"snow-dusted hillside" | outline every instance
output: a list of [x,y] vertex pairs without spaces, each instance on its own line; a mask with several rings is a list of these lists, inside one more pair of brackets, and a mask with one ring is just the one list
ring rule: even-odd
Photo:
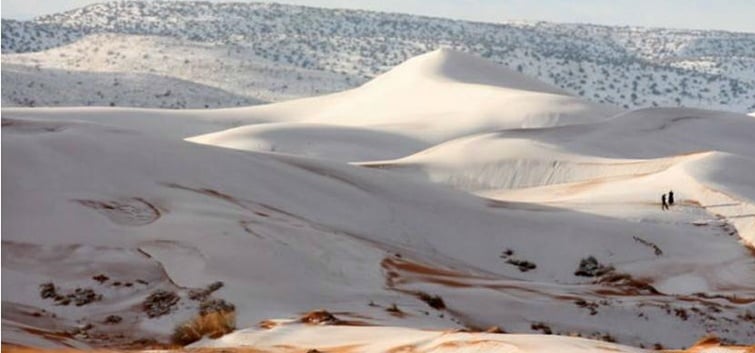
[[[518,349],[524,352],[558,351],[643,352],[640,348],[683,348],[710,334],[732,344],[751,344],[755,336],[755,263],[752,250],[755,194],[749,178],[755,168],[755,119],[742,114],[690,109],[646,109],[627,112],[586,101],[554,87],[461,52],[439,50],[413,58],[357,89],[329,95],[253,107],[210,110],[173,110],[110,108],[8,108],[2,110],[3,342],[30,346],[143,346],[148,342],[168,343],[175,328],[207,312],[228,314],[239,330],[217,340],[207,338],[194,344],[203,347],[247,346],[264,351],[338,351],[367,352],[408,350],[426,352]],[[669,211],[660,211],[659,196],[673,187],[678,199]],[[531,336],[523,334],[579,336],[593,339]]]
[[[276,101],[345,89],[352,85],[349,76],[320,70],[306,69],[290,64],[274,62],[256,55],[248,48],[185,41],[167,37],[112,34],[94,34],[67,45],[46,51],[19,56],[13,55],[3,55],[4,62],[33,68],[38,72],[65,70],[73,75],[124,73],[142,73],[180,79],[222,89],[236,95],[250,97],[264,101]],[[144,103],[118,104],[128,106],[157,107],[146,98]],[[222,106],[237,106],[237,101],[230,99]],[[88,97],[87,92],[79,92],[79,97]],[[47,97],[50,93],[36,96]],[[83,101],[78,105],[89,105]]]
[[[336,91],[356,86],[413,56],[442,47],[473,53],[535,77],[592,101],[628,108],[659,106],[683,106],[748,112],[755,108],[755,34],[711,31],[655,29],[567,24],[527,23],[489,24],[376,12],[324,9],[274,4],[186,2],[145,2],[128,1],[98,4],[25,22],[3,20],[3,62],[67,70],[118,71],[154,73],[210,85],[233,93],[268,101],[274,101]],[[116,33],[105,36],[85,37],[103,33]],[[36,54],[9,53],[43,51]],[[90,63],[90,56],[102,58]],[[95,53],[100,46],[104,52]]]
[[247,106],[261,104],[259,100],[233,94],[219,89],[188,81],[162,76],[147,74],[120,72],[86,72],[66,71],[55,69],[41,69],[27,66],[4,63],[2,71],[2,105],[7,106],[25,106],[29,107],[42,106],[143,106],[174,109],[191,108],[213,108],[229,106]]

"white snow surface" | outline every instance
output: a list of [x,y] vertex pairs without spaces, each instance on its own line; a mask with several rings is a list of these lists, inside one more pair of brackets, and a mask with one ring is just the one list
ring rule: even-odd
[[[688,109],[651,109],[626,112],[588,102],[466,54],[443,50],[419,56],[357,89],[330,95],[246,108],[211,110],[171,110],[88,108],[2,109],[3,342],[48,345],[100,345],[116,332],[128,332],[125,342],[148,336],[167,341],[173,328],[196,313],[199,303],[188,298],[188,291],[221,280],[225,285],[212,296],[235,304],[238,332],[215,341],[203,340],[199,345],[295,345],[303,348],[360,345],[365,353],[414,344],[420,351],[506,349],[512,345],[526,352],[548,349],[640,352],[632,348],[576,338],[439,332],[461,328],[482,329],[495,325],[510,333],[577,335],[635,346],[687,347],[709,333],[738,344],[752,343],[755,327],[749,315],[755,307],[755,264],[751,250],[755,193],[749,174],[755,169],[755,120],[742,114]],[[62,292],[87,287],[102,295],[102,300],[81,306],[61,305],[40,297],[39,284],[52,281]],[[149,319],[141,308],[146,296],[159,289],[177,292],[181,300],[165,315]],[[324,308],[340,319],[374,326],[313,326],[294,322],[304,313]],[[580,261],[590,256],[615,268],[613,281],[575,275]],[[673,187],[678,199],[669,212],[660,211],[659,196]],[[34,332],[65,332],[90,323],[89,331],[64,339]],[[426,295],[442,297],[445,308],[433,308],[420,298]],[[126,318],[121,324],[104,325],[104,318],[115,313]],[[92,278],[100,273],[111,278],[101,284]],[[276,323],[273,328],[256,328],[264,320]],[[401,313],[385,310],[395,304]]]
[[[445,49],[441,49],[413,58],[381,76],[356,89],[329,95],[241,109],[235,112],[246,119],[251,119],[338,125],[373,129],[413,138],[430,144],[474,133],[509,128],[544,127],[600,121],[619,113],[620,109],[592,103],[566,94],[555,88],[468,54]],[[224,145],[222,134],[215,133],[212,137],[213,144]],[[227,138],[234,141],[237,130]],[[202,142],[205,137],[196,137],[195,141]],[[251,150],[256,149],[253,144],[246,147]]]

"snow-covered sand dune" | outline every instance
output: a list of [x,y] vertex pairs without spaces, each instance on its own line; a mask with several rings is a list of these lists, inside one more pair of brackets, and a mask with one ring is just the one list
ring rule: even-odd
[[[639,351],[635,349],[579,339],[456,333],[414,330],[483,329],[495,325],[508,332],[576,335],[637,346],[687,347],[709,333],[740,345],[752,342],[755,332],[752,310],[755,305],[755,264],[752,253],[739,241],[751,235],[753,190],[747,172],[753,170],[752,119],[743,115],[693,110],[652,110],[623,113],[590,104],[458,52],[440,51],[418,57],[360,88],[343,93],[263,106],[209,111],[175,111],[94,108],[3,109],[3,342],[50,346],[136,344],[144,337],[167,342],[174,327],[194,316],[209,297],[234,304],[237,327],[250,329],[204,345],[292,345],[297,349],[345,347],[357,352],[380,351],[413,344],[416,351],[504,349],[513,345],[526,352],[548,348]],[[322,308],[336,316],[323,323],[368,325],[323,327],[297,323],[305,313]],[[657,197],[673,186],[679,199],[670,212],[661,212]],[[356,166],[344,161],[369,162]]]
[[[358,88],[335,94],[244,109],[243,116],[286,122],[303,122],[378,129],[434,143],[474,133],[509,128],[544,127],[600,121],[621,111],[616,108],[590,103],[582,99],[568,95],[555,88],[470,55],[445,49],[441,49],[413,58]],[[214,134],[213,144],[223,146],[222,135]],[[285,141],[270,141],[285,146]],[[195,141],[204,141],[200,136]]]
[[[197,288],[219,280],[227,283],[218,295],[236,305],[239,327],[249,327],[265,319],[294,317],[316,307],[366,317],[370,323],[420,327],[481,327],[497,324],[515,332],[528,332],[531,326],[544,321],[553,332],[607,335],[630,344],[662,342],[673,347],[688,344],[712,329],[726,338],[748,337],[752,325],[732,325],[751,303],[748,293],[755,291],[746,279],[753,272],[751,255],[733,239],[721,236],[719,230],[650,221],[635,223],[562,210],[512,204],[495,204],[436,186],[402,180],[383,172],[334,163],[281,156],[275,157],[195,145],[87,123],[27,121],[26,125],[15,123],[3,127],[4,160],[3,201],[4,241],[49,247],[82,244],[115,248],[125,253],[139,249],[161,263],[172,282],[183,288]],[[112,284],[100,285],[90,279],[100,273],[123,282],[142,279],[133,273],[113,274],[93,258],[77,279],[60,282],[54,268],[9,266],[19,253],[13,251],[3,257],[6,282],[10,270],[28,280],[3,287],[6,304],[30,306],[29,315],[42,309],[99,326],[99,319],[123,310],[99,303],[77,309],[52,306],[35,294],[40,284],[51,280],[64,290],[89,287],[108,298]],[[661,294],[634,284],[600,284],[572,275],[581,259],[590,254],[654,285],[671,274],[660,269],[673,269],[673,277],[690,279],[696,285],[687,289],[671,285]],[[159,338],[169,333],[173,323],[187,319],[196,304],[185,298],[172,314],[161,320],[140,317],[138,306],[128,313]],[[447,268],[453,281],[428,277],[392,259],[399,252],[404,260],[434,269]],[[445,299],[446,310],[432,310],[410,293],[434,293]],[[524,273],[500,256],[507,249],[514,251],[513,259],[535,262],[537,269]],[[701,310],[702,316],[683,320],[668,310]],[[581,299],[600,304],[596,315],[573,303]],[[635,234],[663,249],[663,257],[633,238]],[[406,316],[397,319],[384,309],[395,303]],[[134,292],[131,302],[137,305],[150,293],[144,290]],[[696,297],[701,290],[722,299]],[[44,260],[25,253],[26,261]]]
[[265,151],[283,153],[344,162],[357,162],[367,160],[378,160],[388,158],[398,158],[428,148],[430,144],[417,138],[375,128],[367,128],[336,125],[305,123],[270,123],[249,125],[190,138],[187,141],[249,151]]
[[[503,200],[503,195],[517,193],[519,201],[549,202],[578,197],[579,191],[586,196],[581,201],[587,203],[598,196],[597,188],[606,189],[602,202],[654,201],[671,188],[683,197],[702,204],[714,213],[729,217],[747,243],[755,243],[755,191],[749,181],[755,154],[755,120],[740,114],[680,108],[658,108],[632,111],[602,122],[551,128],[507,130],[459,138],[395,161],[374,162],[363,165],[392,171],[474,192],[481,192]],[[554,197],[554,186],[547,192],[541,190],[509,191],[515,189],[551,186],[564,185],[558,197]],[[641,185],[633,180],[644,180]]]

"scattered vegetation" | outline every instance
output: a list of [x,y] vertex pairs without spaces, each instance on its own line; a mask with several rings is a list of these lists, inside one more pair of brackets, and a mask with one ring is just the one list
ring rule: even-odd
[[40,295],[42,299],[44,299],[53,298],[57,296],[57,292],[55,287],[53,283],[49,282],[48,283],[44,283],[40,285]]
[[235,307],[233,304],[226,301],[222,299],[208,299],[200,304],[199,309],[199,313],[202,315],[209,314],[215,312],[235,312]]
[[649,282],[634,278],[630,274],[615,272],[612,271],[604,275],[595,282],[601,284],[609,284],[614,287],[620,287],[630,293],[637,294],[660,294]]
[[[734,107],[740,111],[754,111],[750,34],[580,25],[528,24],[494,24],[371,12],[247,4],[232,7],[217,5],[200,7],[159,2],[110,4],[47,16],[40,20],[24,21],[2,20],[2,53],[39,51],[75,42],[85,36],[106,33],[167,37],[172,42],[190,41],[216,44],[228,57],[208,59],[201,55],[177,56],[166,53],[128,57],[106,42],[93,46],[107,52],[106,63],[113,69],[125,66],[156,68],[158,74],[191,80],[189,72],[212,66],[213,71],[199,71],[203,79],[232,80],[239,67],[253,66],[240,57],[261,57],[276,65],[271,68],[277,73],[287,71],[285,79],[273,76],[259,84],[269,94],[306,96],[360,85],[366,80],[411,57],[444,46],[476,54],[594,101],[625,107],[678,106]],[[65,59],[53,58],[83,71],[91,52],[64,52]],[[149,21],[144,18],[175,18],[176,22]],[[19,94],[13,100],[23,102],[24,97],[41,97],[33,94]],[[224,89],[244,90],[242,83],[238,82]],[[111,86],[129,84],[109,79],[104,82]],[[168,104],[179,104],[167,98],[158,98]],[[164,95],[164,87],[157,90],[157,95]],[[396,42],[385,38],[402,38]],[[31,102],[41,106],[48,102]],[[175,88],[171,98],[179,94]]]
[[146,313],[149,318],[156,318],[170,313],[173,307],[179,302],[180,298],[175,292],[164,290],[157,290],[150,294],[142,303],[142,310]]
[[536,331],[540,331],[545,334],[547,335],[551,335],[553,333],[550,327],[544,323],[541,322],[531,323],[531,329]]
[[344,322],[329,312],[323,309],[319,310],[312,311],[300,317],[299,321],[303,323],[309,324],[320,325],[337,325]]
[[635,241],[640,243],[653,249],[656,256],[660,256],[663,255],[663,252],[656,244],[643,239],[636,236],[632,236]]
[[593,302],[589,302],[585,300],[581,299],[575,301],[575,304],[579,307],[585,308],[589,310],[590,311],[590,315],[595,315],[598,313],[597,308],[599,307],[598,303]]
[[686,321],[688,320],[688,316],[687,311],[683,308],[675,308],[674,311],[675,315],[680,318],[684,321]]
[[102,295],[98,294],[93,290],[88,288],[84,289],[80,288],[76,288],[72,294],[68,294],[67,297],[73,301],[76,306],[82,306],[102,299]]
[[106,324],[117,324],[121,322],[122,321],[122,317],[117,315],[110,315],[108,316],[107,316],[104,322]]
[[746,310],[745,313],[738,315],[738,318],[744,322],[748,322],[752,324],[755,324],[755,316],[750,310]]
[[446,308],[446,306],[443,300],[440,296],[436,295],[431,295],[421,291],[416,294],[418,298],[428,304],[432,308],[438,310],[442,310]]
[[217,281],[210,284],[206,287],[202,289],[193,289],[189,291],[188,295],[189,299],[197,301],[204,301],[213,293],[223,287],[224,283],[220,281]]
[[92,279],[100,283],[101,284],[109,280],[109,277],[103,274],[99,274],[97,275],[92,277]]
[[56,305],[66,306],[73,303],[77,306],[83,306],[102,299],[102,295],[97,293],[93,289],[87,288],[76,288],[73,292],[67,293],[59,293],[53,282],[48,282],[40,285],[40,297],[43,299],[53,299]]
[[401,315],[403,315],[404,314],[402,310],[401,311],[395,303],[392,303],[389,307],[385,309],[388,312],[392,314]]
[[502,329],[498,326],[491,326],[491,327],[485,330],[484,332],[487,333],[494,333],[499,334],[506,333],[506,331]]
[[212,338],[218,338],[233,331],[236,326],[235,306],[220,299],[215,299],[210,303],[202,303],[198,315],[192,319],[176,327],[173,334],[172,339],[175,344],[184,345],[190,344],[197,341],[206,336]]
[[529,261],[509,258],[511,259],[506,260],[506,263],[511,264],[518,267],[518,269],[522,272],[527,272],[536,268],[537,267],[535,263]]
[[514,251],[512,249],[508,248],[503,251],[502,252],[500,256],[502,258],[507,258],[513,255],[514,253]]
[[600,264],[596,258],[592,256],[590,256],[581,260],[577,269],[574,274],[575,276],[592,277],[599,277],[604,275],[615,270],[612,266],[607,266]]

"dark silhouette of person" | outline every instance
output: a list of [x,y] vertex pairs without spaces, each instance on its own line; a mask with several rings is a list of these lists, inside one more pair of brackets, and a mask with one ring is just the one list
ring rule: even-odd
[[663,194],[662,197],[662,210],[668,210],[669,208],[669,207],[666,200],[666,194]]
[[669,206],[674,204],[674,195],[673,191],[669,191],[668,196],[668,204]]

